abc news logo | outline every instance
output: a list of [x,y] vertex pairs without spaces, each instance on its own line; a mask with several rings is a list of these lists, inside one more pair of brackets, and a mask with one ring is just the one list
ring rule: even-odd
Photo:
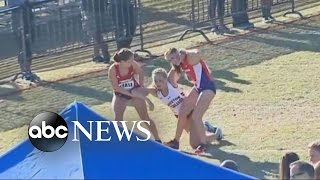
[[[31,122],[28,129],[29,139],[34,147],[44,152],[51,152],[55,151],[59,149],[64,145],[68,138],[69,134],[69,128],[65,120],[59,115],[55,113],[51,112],[43,112],[35,117]],[[133,128],[130,130],[127,129],[126,121],[87,121],[89,128],[90,129],[86,129],[79,121],[71,121],[73,126],[73,136],[72,141],[79,141],[77,130],[81,131],[90,141],[101,141],[106,142],[112,140],[112,137],[105,138],[106,135],[108,135],[110,126],[113,126],[116,132],[118,140],[121,141],[125,135],[129,142],[135,128],[146,135],[145,139],[136,138],[137,141],[146,141],[151,138],[151,134],[149,130],[141,126],[143,122],[150,125],[150,122],[146,121],[133,121]],[[94,132],[92,130],[94,126],[97,128],[96,137],[93,137]],[[120,131],[120,125],[124,129]]]

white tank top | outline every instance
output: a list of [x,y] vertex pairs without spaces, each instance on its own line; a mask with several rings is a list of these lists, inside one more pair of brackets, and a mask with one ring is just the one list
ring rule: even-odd
[[168,95],[164,97],[160,91],[157,91],[158,98],[165,104],[170,107],[172,111],[173,111],[175,115],[178,115],[179,113],[180,108],[184,97],[185,97],[182,91],[181,93],[178,88],[174,88],[171,84],[171,83],[168,82]]

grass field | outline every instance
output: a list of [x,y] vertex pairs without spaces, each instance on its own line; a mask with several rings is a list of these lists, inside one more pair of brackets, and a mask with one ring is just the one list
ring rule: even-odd
[[[233,75],[233,80],[221,77],[217,79],[230,88],[239,89],[234,92],[227,92],[220,90],[214,102],[206,114],[206,119],[223,128],[226,135],[225,140],[219,144],[213,144],[206,156],[200,158],[212,162],[217,163],[227,159],[232,159],[238,162],[242,171],[261,178],[266,177],[274,177],[277,171],[278,161],[281,155],[288,150],[298,152],[305,160],[307,151],[306,146],[308,142],[319,137],[320,125],[320,113],[319,74],[320,63],[318,59],[320,53],[304,51],[278,57],[258,65],[240,68],[229,71],[226,76]],[[7,107],[8,114],[3,114],[9,121],[5,126],[12,126],[10,130],[0,132],[0,143],[5,146],[0,148],[2,152],[17,143],[21,138],[26,137],[26,126],[15,128],[20,123],[17,115],[8,115],[14,112],[31,119],[32,115],[24,110],[41,111],[49,107],[58,111],[74,99],[78,99],[91,104],[95,110],[108,117],[112,117],[110,106],[110,96],[105,92],[110,90],[110,85],[106,80],[104,75],[71,84],[56,84],[52,87],[41,88],[26,92],[11,101],[28,101],[32,100],[32,104],[28,102],[29,108],[22,103],[18,109]],[[160,133],[164,140],[169,140],[174,133],[175,121],[169,109],[161,104],[158,100],[152,98],[157,107],[151,115],[157,123]],[[133,108],[129,108],[125,116],[126,120],[137,120],[138,117]],[[191,151],[187,143],[188,138],[184,135],[182,149]],[[42,92],[46,92],[47,98],[38,97]],[[53,97],[57,100],[47,100]],[[98,81],[103,85],[97,86]],[[50,105],[42,104],[47,101]],[[88,88],[94,84],[95,88]]]
[[[320,126],[320,60],[320,16],[286,25],[281,28],[247,35],[237,39],[217,45],[203,45],[200,49],[217,79],[219,89],[216,98],[204,117],[222,128],[225,133],[225,140],[220,143],[214,143],[209,149],[208,153],[200,158],[213,163],[218,163],[226,159],[231,159],[237,161],[240,167],[241,171],[260,178],[275,178],[277,173],[279,157],[287,151],[296,151],[303,160],[307,158],[307,145],[310,141],[319,138]],[[59,112],[67,105],[75,100],[81,101],[86,103],[105,116],[112,117],[110,102],[112,97],[110,84],[107,79],[106,70],[74,79],[53,83],[49,85],[38,87],[4,98],[0,103],[0,153],[4,152],[27,136],[27,125],[36,113],[46,110]],[[165,142],[174,136],[175,121],[170,110],[155,99],[151,98],[157,106],[154,111],[150,113],[157,123],[160,134]],[[168,69],[169,65],[163,59],[159,58],[151,61],[146,61],[144,67],[147,77],[146,81],[150,83],[150,72],[157,67],[163,67]],[[125,115],[126,120],[138,120],[138,115],[129,107]],[[191,151],[188,145],[188,138],[184,134],[181,149]],[[9,85],[0,85],[0,95],[14,88]],[[189,90],[188,83],[182,82],[182,87]],[[76,70],[72,69],[59,71],[59,74]]]

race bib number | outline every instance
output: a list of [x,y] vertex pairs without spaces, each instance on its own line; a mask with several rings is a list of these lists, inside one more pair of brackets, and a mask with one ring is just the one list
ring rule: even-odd
[[132,90],[130,89],[134,88],[135,82],[134,84],[134,80],[124,80],[126,81],[121,81],[119,82],[119,86],[127,90]]

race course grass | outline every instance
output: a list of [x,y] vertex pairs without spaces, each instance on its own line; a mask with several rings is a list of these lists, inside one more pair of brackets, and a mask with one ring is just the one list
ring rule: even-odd
[[[206,115],[206,119],[210,119],[211,122],[223,128],[226,135],[225,140],[220,144],[214,144],[210,149],[208,155],[201,158],[215,163],[220,162],[226,159],[232,159],[238,162],[242,171],[261,178],[271,176],[273,178],[277,171],[277,163],[282,154],[287,151],[294,151],[299,153],[302,158],[306,158],[306,146],[308,142],[319,137],[320,127],[320,95],[318,90],[320,87],[320,79],[319,75],[320,63],[318,59],[320,53],[301,52],[279,57],[261,64],[237,69],[229,72],[242,78],[237,81],[221,80],[231,87],[238,88],[241,92],[228,92],[218,91],[217,97]],[[169,109],[164,106],[157,100],[152,98],[157,107],[151,115],[157,123],[160,133],[164,140],[169,140],[174,135],[175,121]],[[19,129],[2,132],[0,142],[9,147],[2,147],[1,151],[4,151],[21,139],[26,136],[26,126]],[[113,117],[110,108],[110,103],[103,103],[92,108],[108,117]],[[136,120],[139,118],[132,108],[129,108],[125,116],[127,120]],[[186,134],[183,138],[183,144],[182,149],[190,151],[187,140]],[[102,77],[96,79],[106,85],[110,85],[106,80],[102,81]],[[83,91],[84,95],[87,93],[95,93],[88,89]],[[242,85],[239,81],[248,81]],[[107,95],[100,94],[100,98]]]
[[[286,151],[293,151],[299,153],[303,159],[307,159],[307,143],[319,137],[320,127],[320,94],[318,90],[320,79],[319,72],[320,64],[319,58],[320,53],[301,52],[279,57],[265,63],[248,67],[236,69],[228,72],[242,78],[235,81],[221,80],[230,87],[238,88],[241,93],[237,92],[226,92],[220,91],[205,117],[218,126],[223,128],[226,135],[225,141],[215,144],[210,148],[208,156],[202,157],[205,160],[217,163],[227,159],[231,159],[238,162],[242,171],[260,178],[269,177],[276,177],[279,159]],[[163,138],[168,140],[174,136],[175,120],[168,108],[159,105],[152,114],[159,126],[160,132]],[[94,107],[101,112],[107,112],[110,107],[109,103]],[[139,117],[131,108],[126,117],[133,120]],[[185,134],[182,149],[193,150],[189,148],[187,134]],[[153,99],[156,105],[160,104],[160,101]],[[240,81],[247,81],[248,83],[241,84]]]
[[[218,45],[207,45],[199,47],[213,72],[216,78],[219,89],[216,97],[210,108],[205,115],[205,119],[222,128],[225,134],[225,140],[220,143],[213,143],[205,155],[198,158],[215,163],[219,163],[227,159],[232,159],[238,163],[241,171],[259,178],[275,178],[278,171],[278,163],[281,156],[288,151],[297,152],[301,158],[307,160],[307,144],[311,141],[319,138],[320,126],[320,60],[320,33],[319,29],[320,23],[320,18],[316,17],[311,20],[285,26],[285,28],[262,33],[252,34],[236,40]],[[58,82],[28,90],[16,95],[5,98],[0,104],[0,153],[4,152],[27,136],[27,125],[36,113],[46,110],[59,112],[67,105],[76,100],[84,102],[100,113],[107,117],[112,117],[110,103],[112,96],[110,83],[107,79],[107,73],[104,71],[75,79]],[[154,111],[150,112],[150,116],[156,121],[160,134],[164,141],[170,140],[174,134],[176,122],[169,108],[161,104],[159,100],[151,97],[156,106]],[[147,77],[146,81],[150,84],[150,72],[157,67],[169,68],[169,64],[160,58],[148,62],[143,66]],[[138,120],[138,114],[131,107],[126,110],[125,121]],[[188,136],[183,134],[181,149],[189,152],[193,152],[188,145]],[[181,86],[188,91],[190,85],[182,80]],[[6,91],[8,87],[0,86],[0,92]]]

